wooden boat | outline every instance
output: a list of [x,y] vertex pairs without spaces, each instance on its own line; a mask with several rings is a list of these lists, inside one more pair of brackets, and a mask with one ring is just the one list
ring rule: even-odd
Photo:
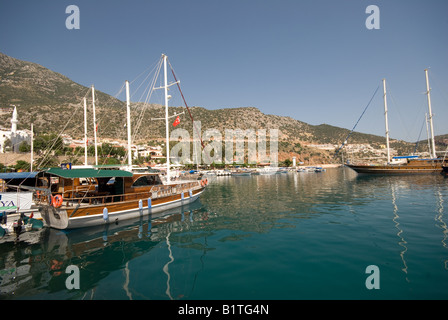
[[406,162],[401,164],[388,164],[382,165],[362,164],[358,165],[354,164],[346,164],[346,166],[354,170],[358,173],[363,174],[391,174],[395,175],[408,174],[440,174],[442,170],[443,159],[410,159]]
[[426,82],[428,102],[429,119],[431,131],[431,159],[420,159],[416,156],[410,156],[394,157],[392,160],[390,156],[389,139],[389,133],[387,113],[387,109],[386,88],[385,79],[383,79],[384,104],[384,108],[386,132],[387,156],[387,163],[383,165],[365,164],[346,164],[346,166],[361,174],[394,174],[392,175],[400,174],[438,174],[442,173],[442,167],[444,163],[443,159],[437,157],[435,147],[434,132],[432,118],[433,117],[431,107],[430,90],[428,76],[428,70],[425,69]]
[[191,203],[197,200],[206,187],[207,179],[192,181],[180,181],[176,183],[163,184],[158,174],[149,172],[143,173],[135,173],[123,170],[115,170],[77,169],[65,170],[58,168],[51,168],[41,173],[38,182],[41,186],[37,194],[36,204],[38,204],[40,213],[47,226],[58,229],[67,229],[87,227],[110,223],[117,223],[122,220],[135,218]]
[[[37,202],[42,217],[47,226],[59,229],[66,229],[87,227],[110,223],[116,223],[122,220],[136,218],[191,203],[199,198],[208,183],[207,179],[186,181],[182,179],[173,183],[170,171],[170,160],[167,156],[167,168],[165,184],[158,172],[144,171],[137,171],[132,165],[131,152],[131,135],[129,82],[126,81],[127,115],[128,150],[128,163],[124,170],[107,168],[100,168],[96,165],[88,167],[87,162],[83,168],[50,168],[39,174],[36,189]],[[169,150],[169,141],[168,88],[179,81],[168,84],[167,79],[167,55],[162,55],[159,68],[164,64],[164,85],[158,88],[151,89],[165,89],[165,110],[166,144],[167,150]],[[92,86],[92,101],[94,101],[94,92]],[[96,149],[96,135],[95,137],[95,151]]]

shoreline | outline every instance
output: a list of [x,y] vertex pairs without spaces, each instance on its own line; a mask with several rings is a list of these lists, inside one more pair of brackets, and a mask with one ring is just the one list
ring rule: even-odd
[[343,164],[310,164],[308,165],[304,165],[296,166],[297,168],[304,167],[314,167],[331,168],[336,168],[343,167]]

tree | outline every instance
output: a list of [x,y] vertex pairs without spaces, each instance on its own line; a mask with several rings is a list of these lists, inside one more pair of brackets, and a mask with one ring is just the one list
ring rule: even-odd
[[22,141],[19,146],[19,152],[23,153],[27,153],[31,151],[31,146],[26,142],[28,141]]
[[27,162],[22,160],[18,160],[14,166],[14,169],[15,167],[16,171],[23,170],[29,170],[30,168],[30,163]]
[[64,145],[63,141],[61,137],[56,135],[57,134],[50,134],[46,135],[42,135],[35,137],[34,142],[34,150],[44,152],[49,149],[52,148],[52,150],[59,150],[63,149]]
[[40,169],[41,168],[58,167],[60,163],[59,162],[57,158],[52,156],[43,156],[43,157],[36,159],[35,163],[37,163]]
[[284,160],[284,166],[289,167],[292,165],[292,161],[288,158],[289,159]]

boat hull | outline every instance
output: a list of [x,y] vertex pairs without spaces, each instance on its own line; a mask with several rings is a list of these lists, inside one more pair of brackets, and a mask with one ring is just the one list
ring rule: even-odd
[[443,170],[442,173],[446,176],[448,176],[448,166],[443,166]]
[[391,175],[398,175],[421,174],[441,174],[442,170],[441,166],[411,166],[407,165],[399,166],[401,165],[391,166],[386,166],[364,165],[345,165],[360,174],[368,174]]
[[[40,206],[40,212],[46,226],[57,229],[73,229],[90,227],[114,223],[118,223],[119,221],[137,218],[151,214],[178,207],[189,204],[197,200],[204,190],[202,189],[190,194],[186,193],[184,196],[172,197],[163,201],[158,202],[154,200],[154,204],[148,205],[147,199],[141,199],[119,205],[114,205],[102,204],[75,209],[56,208],[50,205]],[[105,208],[107,208],[107,214],[104,214]]]

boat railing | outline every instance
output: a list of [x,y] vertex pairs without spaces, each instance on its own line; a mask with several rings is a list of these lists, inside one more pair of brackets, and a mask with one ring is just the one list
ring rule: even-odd
[[150,191],[152,195],[152,198],[158,198],[173,195],[180,194],[186,192],[188,192],[198,187],[200,187],[200,183],[196,182],[194,182],[180,183],[172,185],[161,185],[153,186]]
[[[80,204],[91,205],[110,203],[115,203],[140,199],[151,198],[151,192],[140,192],[142,193],[124,194],[116,194],[112,195],[108,194],[100,195],[102,194],[90,194],[86,193],[84,196],[74,197],[66,196],[68,197],[63,197],[63,201],[62,205],[69,207]],[[50,196],[43,196],[36,201],[43,203],[50,203]],[[51,195],[54,198],[61,193],[55,193]]]
[[45,203],[49,203],[57,195],[61,195],[63,200],[63,205],[70,206],[81,204],[92,205],[136,200],[152,198],[153,199],[176,195],[183,193],[188,193],[196,189],[201,186],[199,182],[188,182],[174,185],[161,185],[153,186],[149,191],[121,194],[110,194],[107,192],[102,193],[100,192],[87,190],[82,194],[79,192],[73,194],[73,191],[57,192],[52,193],[51,197],[43,195],[39,196],[35,199],[36,202]]

